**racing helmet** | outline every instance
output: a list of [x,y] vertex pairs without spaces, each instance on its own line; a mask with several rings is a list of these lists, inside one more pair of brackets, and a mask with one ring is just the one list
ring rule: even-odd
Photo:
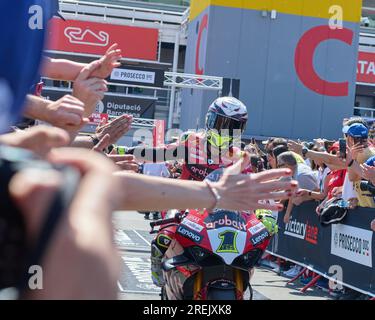
[[[233,142],[233,138],[237,138],[236,133],[240,134],[244,132],[248,118],[247,107],[239,100],[233,97],[220,97],[213,102],[209,107],[206,117],[206,129],[209,133],[210,142],[217,147],[222,147],[227,144]],[[226,131],[227,135],[223,135]]]

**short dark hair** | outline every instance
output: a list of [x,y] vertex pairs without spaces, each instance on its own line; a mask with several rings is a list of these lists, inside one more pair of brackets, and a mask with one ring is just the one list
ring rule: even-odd
[[278,146],[286,146],[287,148],[287,140],[283,138],[278,138],[274,139],[272,143],[272,147],[273,149]]
[[276,158],[281,154],[289,151],[288,147],[283,145],[280,145],[276,146],[273,150],[273,154],[274,158],[278,159]]
[[277,163],[281,163],[286,164],[292,166],[297,166],[297,161],[293,153],[289,151],[281,154],[277,157]]

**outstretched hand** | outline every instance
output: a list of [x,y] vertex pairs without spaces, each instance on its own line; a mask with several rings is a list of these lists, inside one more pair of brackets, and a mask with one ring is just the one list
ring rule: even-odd
[[124,114],[107,123],[102,123],[97,127],[96,132],[96,136],[97,136],[99,140],[107,134],[110,136],[109,139],[109,143],[107,144],[114,144],[123,136],[130,130],[133,119],[132,115]]
[[96,106],[97,102],[104,98],[104,93],[108,90],[106,81],[102,79],[93,77],[91,76],[93,72],[97,70],[100,66],[99,61],[94,61],[83,68],[74,83],[73,88],[73,96],[77,97],[80,101],[84,102],[85,106],[84,111],[84,116],[87,117],[93,113]]
[[369,166],[365,164],[361,166],[363,175],[364,178],[368,180],[374,184],[375,184],[375,167]]
[[119,61],[122,57],[121,52],[122,54],[121,49],[117,49],[119,44],[115,43],[110,47],[102,58],[98,60],[99,64],[99,67],[92,72],[91,77],[105,79],[110,76],[114,68],[121,66],[121,64]]
[[283,209],[283,204],[278,204],[260,203],[261,200],[284,200],[290,197],[294,191],[298,188],[298,181],[279,181],[283,177],[290,177],[292,174],[291,170],[287,169],[270,170],[255,174],[246,175],[241,173],[250,164],[250,159],[247,155],[232,166],[226,169],[222,178],[216,183],[211,184],[216,187],[221,197],[217,207],[225,209],[229,208],[233,210],[248,210],[265,209],[275,211],[279,211]]
[[298,154],[302,154],[303,145],[292,140],[289,140],[288,142],[288,146],[289,150]]

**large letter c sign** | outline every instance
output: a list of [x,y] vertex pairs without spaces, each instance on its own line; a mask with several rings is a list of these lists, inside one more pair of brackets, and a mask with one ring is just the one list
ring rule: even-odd
[[203,32],[208,26],[208,16],[206,13],[203,17],[199,27],[198,37],[197,41],[196,50],[195,69],[195,73],[199,75],[203,75],[204,71],[203,68],[200,67],[200,59],[199,61],[200,50]]
[[315,51],[319,44],[327,40],[338,40],[344,42],[349,45],[352,45],[353,37],[354,34],[352,30],[346,28],[340,29],[332,29],[328,26],[321,26],[315,27],[306,32],[301,38],[297,46],[295,53],[295,66],[297,74],[300,79],[305,86],[318,94],[335,97],[339,97],[348,96],[349,92],[349,82],[330,82],[320,78],[316,72],[314,66],[314,59]]

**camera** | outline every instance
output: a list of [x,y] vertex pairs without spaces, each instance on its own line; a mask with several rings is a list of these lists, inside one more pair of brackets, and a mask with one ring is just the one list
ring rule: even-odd
[[[76,169],[65,166],[56,166],[37,158],[33,153],[26,150],[0,145],[0,199],[2,206],[2,210],[0,210],[0,224],[1,228],[0,247],[0,289],[15,287],[21,290],[26,288],[27,280],[26,278],[28,267],[39,263],[44,253],[52,232],[58,221],[61,214],[69,207],[77,188],[80,178],[80,174]],[[26,169],[30,169],[47,170],[52,169],[57,170],[62,173],[63,182],[63,186],[62,190],[58,191],[51,205],[47,210],[46,218],[40,232],[38,239],[32,244],[27,240],[25,219],[23,214],[12,198],[8,186],[15,174]]]
[[339,148],[340,156],[342,159],[346,159],[347,147],[346,140],[344,139],[340,139],[339,142]]
[[373,195],[375,196],[375,187],[371,182],[367,181],[363,181],[360,183],[360,187],[361,191],[365,191],[369,192]]

